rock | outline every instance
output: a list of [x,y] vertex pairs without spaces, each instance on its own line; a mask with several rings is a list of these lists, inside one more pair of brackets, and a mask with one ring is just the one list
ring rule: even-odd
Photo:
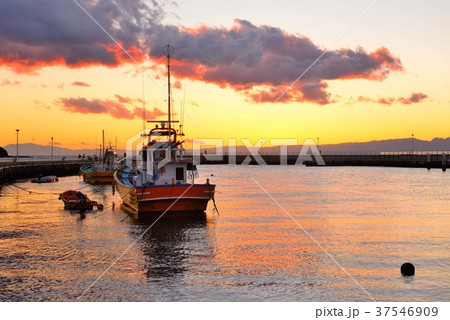
[[6,150],[1,147],[0,148],[0,158],[4,157],[8,157],[8,154]]

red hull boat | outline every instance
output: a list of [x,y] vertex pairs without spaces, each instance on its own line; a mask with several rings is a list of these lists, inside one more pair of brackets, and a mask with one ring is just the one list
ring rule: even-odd
[[86,195],[79,191],[69,190],[61,194],[60,194],[58,199],[63,201],[64,205],[64,209],[69,210],[92,210],[95,206],[99,211],[103,210],[103,205],[89,199]]
[[184,141],[180,140],[180,136],[184,136],[181,124],[177,130],[173,129],[174,124],[179,122],[171,119],[170,58],[172,48],[168,45],[168,120],[148,121],[160,124],[160,128],[157,124],[151,131],[146,130],[139,135],[139,142],[135,140],[134,145],[142,145],[142,149],[135,152],[135,156],[128,153],[127,164],[116,170],[114,174],[115,185],[123,200],[123,208],[139,215],[149,217],[164,213],[202,213],[206,210],[209,200],[214,200],[215,184],[210,184],[208,179],[202,184],[195,183],[198,175],[196,167],[192,160],[186,158],[186,152],[182,145]]

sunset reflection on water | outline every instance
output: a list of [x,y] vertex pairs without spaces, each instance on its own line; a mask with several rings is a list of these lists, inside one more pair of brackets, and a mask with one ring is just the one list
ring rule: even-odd
[[[450,208],[448,174],[436,170],[350,167],[332,168],[225,166],[201,166],[202,178],[209,177],[217,186],[216,200],[220,214],[213,211],[211,203],[205,216],[182,220],[174,218],[158,220],[142,238],[142,233],[151,225],[151,221],[129,218],[119,209],[120,197],[111,195],[111,187],[86,187],[84,191],[106,206],[104,213],[88,213],[83,220],[79,215],[63,211],[56,194],[67,189],[76,189],[87,186],[77,177],[63,178],[56,184],[37,185],[21,182],[16,185],[36,192],[30,194],[11,185],[0,189],[0,300],[7,301],[75,300],[131,243],[136,242],[131,248],[81,299],[89,301],[370,301],[369,297],[323,250],[327,252],[378,301],[447,301],[449,297],[449,214]],[[404,261],[415,263],[416,275],[410,282],[403,278],[398,270]],[[292,217],[288,215],[259,187],[258,182]],[[116,211],[111,210],[112,200],[116,203]],[[309,237],[296,223],[308,231]]]

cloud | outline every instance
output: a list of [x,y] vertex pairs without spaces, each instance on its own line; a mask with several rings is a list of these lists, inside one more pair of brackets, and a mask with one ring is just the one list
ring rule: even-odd
[[428,98],[428,95],[427,95],[423,93],[416,93],[412,92],[408,97],[383,97],[376,99],[364,96],[360,96],[355,100],[352,96],[347,102],[348,104],[352,104],[357,102],[368,103],[375,103],[387,105],[391,105],[395,103],[400,103],[405,105],[416,104],[414,103],[419,103]]
[[174,82],[172,87],[176,89],[182,89],[182,85],[180,81],[176,81]]
[[381,104],[390,105],[396,101],[396,99],[391,97],[382,97],[377,100],[377,103]]
[[86,87],[90,87],[90,84],[85,82],[77,81],[74,82],[70,85],[75,86]]
[[126,104],[132,103],[133,99],[128,97],[124,97],[120,95],[116,94],[115,96],[117,100],[121,103]]
[[401,97],[395,98],[391,97],[387,98],[381,98],[376,101],[381,104],[391,105],[396,102],[406,105],[410,105],[412,104],[419,103],[428,97],[426,94],[422,93],[411,93],[411,95],[405,98],[406,97]]
[[[79,0],[80,4],[140,63],[150,59],[157,61],[167,55],[165,49],[168,39],[175,50],[173,58],[173,72],[179,79],[188,78],[230,88],[242,94],[252,102],[273,102],[323,53],[323,57],[278,101],[287,103],[293,101],[301,102],[307,101],[319,104],[331,103],[326,81],[333,80],[355,79],[384,80],[391,72],[403,70],[400,59],[394,56],[385,46],[369,52],[360,47],[353,49],[345,48],[327,51],[303,35],[290,34],[279,28],[268,26],[256,26],[245,20],[236,20],[231,28],[203,26],[193,29],[162,23],[166,13],[163,5],[155,1],[99,0]],[[115,67],[132,62],[120,49],[73,1],[43,0],[38,2],[29,0],[0,1],[0,64],[17,72],[31,72],[46,66],[62,65],[71,68],[80,68],[97,65]]]
[[50,106],[47,105],[46,102],[41,101],[37,100],[33,100],[33,104],[35,105],[35,108],[40,109],[45,109],[49,110],[51,109]]
[[11,81],[7,79],[3,80],[0,84],[0,86],[19,86],[20,84],[20,82],[16,80],[17,81]]
[[[146,41],[151,57],[159,58],[165,56],[164,43],[165,39],[170,38],[175,51],[174,59],[179,59],[172,69],[176,75],[231,88],[246,95],[253,102],[273,102],[326,50],[316,45],[307,37],[290,34],[278,28],[267,26],[256,26],[245,20],[236,20],[236,25],[230,29],[202,27],[195,29],[183,29],[175,26],[155,25]],[[384,80],[391,72],[403,70],[400,60],[392,55],[387,48],[382,47],[372,52],[366,52],[363,48],[359,47],[354,50],[348,49],[340,49],[327,52],[279,101],[283,102],[298,101],[307,101],[323,104],[330,103],[330,96],[326,90],[328,80],[355,79]]]
[[[152,119],[154,120],[159,117],[167,115],[167,113],[166,113],[155,107],[156,108],[150,109],[146,109],[145,112],[145,118],[146,120],[150,120]],[[136,116],[142,119],[144,116],[143,108],[141,107],[137,107],[136,109],[135,107],[135,112]]]
[[[139,107],[133,107],[131,110],[120,102],[120,99],[124,99],[131,102],[133,98],[123,97],[115,94],[116,100],[109,100],[95,99],[89,100],[80,97],[74,98],[61,98],[56,102],[61,106],[62,110],[73,113],[92,114],[107,114],[117,119],[129,119],[142,118],[143,109]],[[152,109],[154,110],[146,110],[146,117],[155,118],[166,114],[157,108]]]
[[[101,65],[111,67],[116,67],[130,60],[94,22],[72,1],[48,0],[37,1],[27,0],[16,0],[12,1],[0,1],[0,65],[8,67],[19,73],[26,73],[47,66],[63,65],[72,68],[76,68],[94,65]],[[81,5],[127,50],[136,60],[141,61],[144,56],[144,49],[139,49],[147,19],[160,20],[162,10],[156,2],[152,0],[152,7],[147,6],[143,0],[137,1],[118,0],[114,1],[96,0],[77,0]]]
[[429,97],[426,94],[422,93],[412,93],[409,97],[405,98],[402,97],[397,100],[403,104],[407,104],[407,105],[415,103],[418,103],[427,98]]

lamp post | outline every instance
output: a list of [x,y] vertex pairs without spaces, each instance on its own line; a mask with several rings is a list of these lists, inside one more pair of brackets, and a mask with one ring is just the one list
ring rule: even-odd
[[414,134],[411,134],[412,138],[411,142],[412,146],[412,155],[414,152]]
[[317,141],[318,147],[319,153],[320,151],[320,139],[318,136]]
[[18,147],[19,137],[19,133],[20,129],[16,129],[16,162],[18,159],[18,154],[19,156],[18,149],[19,151]]
[[51,140],[51,160],[53,160],[53,153],[54,155],[53,150],[53,141],[54,139],[52,135]]

